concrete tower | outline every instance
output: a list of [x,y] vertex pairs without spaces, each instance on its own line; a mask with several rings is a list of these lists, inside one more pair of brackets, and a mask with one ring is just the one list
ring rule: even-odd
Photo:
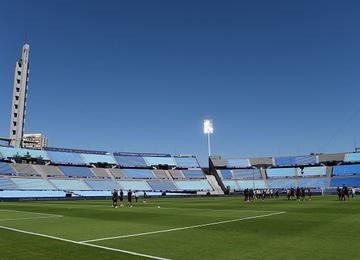
[[24,126],[25,125],[26,105],[27,93],[28,89],[29,69],[29,44],[25,43],[22,49],[22,55],[21,59],[16,62],[15,70],[13,91],[12,110],[10,126],[10,132],[9,137],[10,141],[10,145],[16,147],[21,147],[22,143]]

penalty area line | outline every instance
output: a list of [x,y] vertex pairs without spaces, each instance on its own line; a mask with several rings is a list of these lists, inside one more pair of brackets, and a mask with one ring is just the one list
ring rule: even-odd
[[109,237],[100,238],[96,239],[82,241],[80,241],[85,243],[102,241],[109,240],[126,238],[142,236],[157,234],[161,233],[165,233],[184,230],[198,228],[217,225],[248,220],[267,217],[272,216],[278,215],[286,213],[285,211],[282,212],[278,212],[267,214],[253,216],[234,219],[215,222],[203,224],[175,228],[163,230],[153,231],[148,232],[125,235],[124,235]]
[[108,247],[92,244],[85,242],[71,240],[59,237],[44,234],[33,232],[22,230],[4,226],[0,226],[0,229],[26,234],[31,235],[57,240],[74,244],[86,246],[96,248],[102,249],[110,251],[119,252],[131,255],[138,256],[151,259],[164,260],[171,260],[168,258],[166,258],[149,255],[120,249]]
[[32,214],[41,215],[50,216],[59,217],[63,217],[63,215],[53,214],[43,213],[39,212],[23,211],[16,210],[6,209],[0,209],[0,211],[14,212],[21,213]]

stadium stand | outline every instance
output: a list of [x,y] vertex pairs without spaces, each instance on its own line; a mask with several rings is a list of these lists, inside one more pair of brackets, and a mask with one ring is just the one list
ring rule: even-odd
[[201,169],[196,169],[198,170],[182,170],[182,172],[186,179],[201,179],[205,178],[205,176]]
[[143,169],[124,169],[123,171],[128,178],[135,179],[151,179],[155,178],[155,177],[151,170]]
[[169,172],[173,179],[185,179],[185,177],[181,171],[179,170],[169,170]]
[[262,178],[261,174],[259,169],[234,169],[236,170],[232,170],[234,177],[234,179],[250,179],[254,178],[257,179]]
[[86,183],[81,180],[67,179],[49,179],[49,180],[57,189],[65,191],[70,191],[87,190],[91,190],[91,189]]
[[168,179],[169,177],[166,172],[166,170],[153,170],[153,172],[156,177],[156,178],[161,179]]
[[117,163],[113,156],[111,155],[92,154],[91,154],[81,154],[82,161],[87,164],[95,164],[100,163],[107,164],[116,165]]
[[209,191],[213,190],[213,189],[208,182],[209,181],[203,180],[184,180],[182,181],[175,181],[176,186],[181,190],[194,191]]
[[177,190],[176,186],[175,185],[172,181],[160,181],[150,180],[146,182],[150,185],[150,186],[153,191],[173,191]]
[[230,168],[246,168],[251,166],[250,163],[249,159],[228,159],[227,162],[227,167]]
[[36,176],[41,177],[41,174],[37,172],[35,168],[30,164],[25,164],[16,163],[12,164],[13,169],[15,170],[18,176]]
[[108,170],[109,169],[101,168],[91,168],[91,170],[95,177],[96,176],[98,178],[110,178],[110,176]]
[[3,158],[6,159],[10,159],[19,157],[23,157],[40,158],[43,160],[50,160],[46,151],[41,150],[37,150],[18,148],[8,147],[0,146],[0,154],[1,152]]
[[148,166],[145,161],[143,157],[139,156],[131,155],[126,155],[122,153],[114,153],[114,157],[119,165],[122,167],[144,167]]
[[333,169],[333,174],[334,176],[341,175],[359,175],[360,173],[360,164],[354,164],[350,165],[342,165],[334,166]]
[[16,185],[9,179],[7,178],[0,178],[0,190],[10,190],[17,189]]
[[91,172],[89,168],[85,167],[69,166],[59,166],[60,171],[64,173],[65,176],[72,177],[89,178],[94,177],[93,173]]
[[65,176],[60,170],[57,166],[45,165],[33,165],[34,169],[36,169],[36,172],[40,174],[44,177],[63,177]]
[[18,189],[23,190],[55,190],[56,188],[52,185],[45,179],[37,178],[38,179],[32,178],[11,178],[12,182],[14,182]]
[[117,168],[111,168],[113,169],[109,169],[110,173],[114,176],[115,179],[125,179],[127,178],[122,170]]
[[298,180],[298,185],[299,187],[310,188],[324,188],[329,186],[329,182],[327,178],[301,178],[299,179]]
[[56,164],[75,165],[79,165],[86,164],[82,159],[79,153],[60,152],[56,151],[47,151],[48,154],[52,162]]
[[344,162],[360,162],[360,153],[348,153],[346,154],[345,155]]
[[107,191],[111,191],[115,189],[117,190],[120,188],[118,184],[114,181],[110,180],[85,180],[86,184],[91,187],[91,189],[95,190],[96,191],[102,190]]
[[349,187],[360,187],[360,178],[358,177],[338,177],[336,178],[332,178],[331,181],[330,187],[340,187],[344,185],[348,186]]
[[239,185],[240,189],[262,189],[266,188],[266,186],[264,180],[240,180],[242,181],[237,181],[238,185]]
[[143,157],[144,161],[146,162],[147,166],[154,166],[163,165],[176,166],[176,164],[174,158],[170,157]]
[[15,171],[11,166],[9,163],[1,162],[0,163],[0,175],[6,175],[15,176],[17,175]]
[[179,168],[199,168],[200,166],[196,158],[197,157],[175,157],[176,166]]
[[141,180],[137,181],[118,181],[118,183],[123,190],[141,191],[151,191],[152,189],[146,181],[143,180],[139,181]]

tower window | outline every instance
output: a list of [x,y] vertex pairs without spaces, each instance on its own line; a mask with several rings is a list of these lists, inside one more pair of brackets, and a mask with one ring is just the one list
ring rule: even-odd
[[16,103],[14,107],[16,108],[14,109],[18,109],[18,105]]
[[20,84],[20,79],[17,79],[17,84]]
[[19,96],[17,96],[14,98],[18,101],[19,100]]
[[16,135],[16,131],[14,130],[12,131],[13,135]]
[[17,73],[20,77],[21,74],[21,71],[17,71]]
[[18,124],[15,122],[13,122],[13,126],[16,126]]
[[16,118],[18,114],[16,113],[14,113],[14,117]]
[[20,88],[17,87],[16,90],[18,93],[20,90]]

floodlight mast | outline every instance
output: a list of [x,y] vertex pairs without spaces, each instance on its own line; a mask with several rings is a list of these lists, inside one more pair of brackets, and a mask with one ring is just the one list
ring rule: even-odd
[[207,135],[208,143],[208,155],[210,158],[211,154],[211,140],[210,135],[213,134],[214,130],[213,124],[213,120],[209,119],[205,119],[203,122],[203,133]]

